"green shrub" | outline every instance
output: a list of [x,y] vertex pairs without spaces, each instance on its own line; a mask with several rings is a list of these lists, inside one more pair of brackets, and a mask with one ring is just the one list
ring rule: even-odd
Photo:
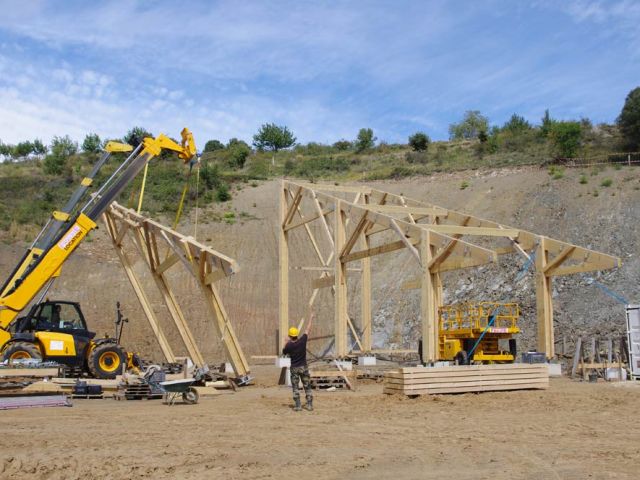
[[234,224],[236,220],[236,217],[234,212],[230,211],[223,213],[223,219],[226,223],[230,224]]
[[405,154],[405,158],[408,163],[417,164],[426,164],[428,160],[428,156],[426,151],[410,151]]
[[609,178],[604,178],[600,184],[603,187],[609,187],[613,184],[613,180]]
[[221,182],[219,186],[217,188],[216,197],[217,201],[221,202],[225,202],[231,199],[231,194],[229,190],[229,187],[227,183]]
[[582,174],[580,177],[579,182],[581,184],[586,184],[588,183],[588,179],[587,179],[586,175]]
[[465,181],[463,181],[460,186],[460,189],[463,190],[464,190],[469,187],[469,182]]
[[417,152],[422,151],[426,151],[430,143],[430,138],[426,133],[422,132],[417,132],[410,136],[408,140],[409,145],[411,146],[413,150]]

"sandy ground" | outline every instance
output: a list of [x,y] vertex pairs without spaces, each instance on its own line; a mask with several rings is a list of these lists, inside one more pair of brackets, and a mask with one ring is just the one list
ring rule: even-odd
[[637,479],[640,457],[640,438],[635,423],[640,396],[640,385],[588,384],[553,378],[549,390],[422,397],[414,399],[383,395],[381,383],[360,384],[357,391],[318,392],[315,412],[292,412],[289,388],[272,386],[278,374],[274,367],[256,369],[257,384],[235,393],[204,399],[197,405],[164,406],[160,401],[75,400],[72,408],[47,408],[0,412],[1,453],[0,479],[118,479],[133,478],[176,479],[297,478],[494,479]]

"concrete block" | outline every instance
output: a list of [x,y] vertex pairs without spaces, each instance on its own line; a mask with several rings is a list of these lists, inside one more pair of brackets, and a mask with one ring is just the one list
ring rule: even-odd
[[547,364],[548,368],[549,376],[552,377],[558,377],[562,376],[561,365],[562,364],[556,363],[551,363]]
[[352,361],[336,361],[336,364],[343,370],[348,371],[352,371],[353,369],[353,364],[350,362]]
[[434,367],[448,367],[452,365],[452,362],[446,361],[438,361],[434,363]]
[[291,365],[291,358],[287,357],[277,357],[276,360],[275,365],[280,368],[287,367],[288,369]]
[[626,381],[627,377],[626,370],[623,368],[621,369],[617,367],[606,368],[605,378],[609,381]]
[[374,356],[362,356],[358,357],[358,365],[361,366],[372,366],[376,365],[376,357]]

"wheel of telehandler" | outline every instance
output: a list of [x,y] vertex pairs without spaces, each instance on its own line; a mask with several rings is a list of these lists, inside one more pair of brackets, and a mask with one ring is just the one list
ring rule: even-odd
[[12,342],[5,350],[3,356],[3,360],[8,360],[10,361],[28,359],[42,360],[42,354],[39,348],[36,344],[28,342]]
[[454,358],[454,363],[457,365],[469,365],[469,361],[468,354],[465,350],[462,350],[458,352]]
[[91,352],[87,360],[88,367],[91,373],[95,378],[102,379],[114,379],[122,370],[122,365],[126,363],[126,355],[123,349],[119,345],[111,343],[106,343],[95,347]]

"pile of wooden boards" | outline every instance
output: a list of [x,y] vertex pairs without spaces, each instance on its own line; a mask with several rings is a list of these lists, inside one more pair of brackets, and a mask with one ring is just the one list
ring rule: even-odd
[[532,389],[548,389],[549,381],[548,368],[546,364],[495,364],[493,365],[480,365],[437,367],[428,368],[424,367],[403,368],[385,373],[384,378],[384,394],[422,395],[511,390]]

